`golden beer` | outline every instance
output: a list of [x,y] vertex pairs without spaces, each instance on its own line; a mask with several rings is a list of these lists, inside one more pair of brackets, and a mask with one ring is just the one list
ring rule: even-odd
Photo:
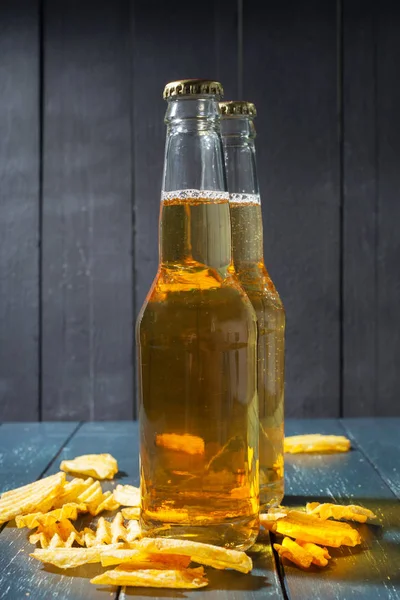
[[160,219],[160,261],[158,273],[138,318],[137,327],[141,478],[141,525],[147,535],[187,538],[229,547],[246,549],[253,543],[258,533],[259,492],[258,473],[258,405],[256,385],[256,321],[254,311],[235,274],[231,259],[231,223],[219,127],[218,92],[209,82],[183,84],[180,92],[172,93],[167,85],[168,106],[166,120],[168,127]]

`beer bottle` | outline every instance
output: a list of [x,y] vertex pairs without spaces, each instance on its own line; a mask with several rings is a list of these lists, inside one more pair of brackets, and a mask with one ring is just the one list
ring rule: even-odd
[[257,347],[259,412],[260,418],[259,458],[260,462],[260,509],[264,510],[269,507],[279,505],[284,495],[284,468],[283,453],[284,431],[284,348],[285,312],[278,293],[266,269],[263,254],[263,231],[261,207],[256,167],[254,118],[256,114],[255,106],[251,103],[241,101],[220,103],[222,116],[221,127],[230,197],[230,210],[232,226],[232,246],[234,266],[240,282],[251,301],[256,312],[258,327],[258,342]]
[[139,315],[137,325],[141,479],[141,526],[147,535],[185,538],[240,549],[250,548],[258,533],[259,492],[258,473],[258,406],[256,372],[256,316],[251,304],[236,277],[231,258],[231,223],[220,127],[219,101],[223,91],[219,82],[200,80],[183,80],[168,84],[165,88],[167,133],[161,203],[159,235],[160,262],[158,272]]

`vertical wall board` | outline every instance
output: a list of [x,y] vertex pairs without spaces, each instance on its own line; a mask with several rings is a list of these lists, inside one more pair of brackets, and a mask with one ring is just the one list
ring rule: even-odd
[[0,129],[1,133],[0,152],[0,325],[0,420],[37,420],[39,415],[38,371],[39,343],[39,88],[40,84],[39,63],[39,9],[37,0],[4,0],[0,5]]
[[378,15],[377,52],[377,102],[378,138],[377,142],[379,189],[377,257],[377,329],[378,333],[377,352],[377,390],[374,415],[400,415],[399,391],[400,387],[400,370],[399,366],[400,346],[400,236],[399,232],[400,214],[399,192],[400,188],[400,170],[399,166],[400,148],[400,91],[399,68],[400,46],[400,4],[385,0],[377,4]]
[[131,149],[130,110],[129,0],[106,1],[47,0],[44,12],[44,59],[43,244],[43,419],[119,419],[132,417],[134,410],[132,356],[133,330],[132,302]]
[[255,0],[244,4],[244,96],[255,102],[258,109],[256,124],[259,175],[264,217],[266,264],[283,300],[287,313],[286,396],[286,416],[339,416],[340,350],[339,294],[340,234],[339,152],[337,90],[337,25],[336,4],[333,0],[323,3],[313,0],[304,4],[289,0],[273,4]]
[[376,114],[376,26],[374,16],[375,1],[350,0],[344,3],[343,26],[343,188],[344,195],[343,214],[343,407],[345,416],[374,415],[377,388],[376,371],[377,350],[376,289],[377,266],[376,261],[377,211]]

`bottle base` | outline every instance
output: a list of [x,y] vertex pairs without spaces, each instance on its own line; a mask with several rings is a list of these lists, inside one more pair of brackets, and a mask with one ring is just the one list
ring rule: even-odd
[[169,523],[146,519],[142,513],[140,521],[141,528],[147,537],[162,537],[178,539],[185,539],[193,541],[215,545],[237,550],[247,550],[254,544],[259,532],[259,518],[257,514],[250,517],[231,519],[227,522],[202,525],[197,525],[178,523]]
[[260,488],[260,512],[267,512],[271,508],[276,507],[280,505],[283,499],[284,495],[284,483],[283,479],[281,479],[276,481],[261,485]]

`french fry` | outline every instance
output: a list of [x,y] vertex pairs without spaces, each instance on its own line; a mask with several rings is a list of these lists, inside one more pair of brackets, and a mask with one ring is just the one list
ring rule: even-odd
[[284,452],[293,454],[300,453],[313,453],[336,452],[345,452],[349,450],[351,446],[350,440],[344,436],[313,434],[307,434],[305,435],[301,435],[285,437],[284,442]]
[[46,525],[53,522],[60,521],[65,519],[76,520],[80,512],[86,512],[87,510],[86,504],[82,503],[79,504],[75,503],[68,503],[59,508],[46,513],[40,512],[33,513],[26,515],[21,515],[16,517],[16,524],[19,529],[25,527],[32,529],[40,525]]
[[29,538],[30,543],[34,544],[39,542],[42,548],[43,549],[48,548],[71,547],[75,541],[80,545],[83,545],[84,541],[82,533],[77,531],[73,525],[67,518],[59,522],[52,522],[48,524],[40,524],[35,533],[31,534]]
[[369,519],[373,519],[377,517],[372,511],[363,507],[356,505],[337,505],[330,503],[321,504],[317,502],[307,503],[306,508],[307,513],[313,515],[317,516],[323,520],[330,518],[337,520],[346,520],[355,521],[360,523],[364,523]]
[[313,561],[313,556],[305,549],[286,536],[283,540],[282,545],[278,544],[273,544],[274,549],[276,550],[281,558],[286,558],[297,565],[302,568],[309,568]]
[[75,478],[70,481],[65,481],[62,490],[55,499],[53,504],[53,508],[61,508],[64,504],[73,503],[80,503],[79,496],[93,484],[94,480],[91,478],[83,479],[79,478]]
[[19,515],[23,515],[35,512],[45,512],[50,508],[54,498],[62,488],[65,478],[65,474],[60,472],[56,474],[19,488],[3,493],[0,498],[0,524],[10,520]]
[[126,564],[133,565],[137,568],[168,568],[179,569],[188,567],[191,561],[190,556],[177,555],[171,554],[146,554],[141,551],[133,548],[127,548],[115,549],[108,545],[102,553],[101,558],[102,566],[108,566]]
[[293,510],[288,512],[287,516],[276,521],[274,531],[285,536],[301,540],[304,542],[310,542],[326,546],[337,547],[344,545],[352,547],[361,543],[361,539],[357,530],[353,528],[348,524],[336,521],[324,521],[319,518],[300,511]]
[[118,512],[110,523],[101,516],[98,521],[96,531],[86,527],[83,532],[83,538],[86,546],[90,547],[102,545],[116,544],[119,540],[129,543],[137,539],[141,533],[139,525],[136,521],[129,522],[127,527],[125,527],[121,511]]
[[276,522],[280,519],[285,518],[290,510],[283,507],[277,507],[275,508],[271,508],[265,513],[260,514],[260,524],[267,530],[271,532],[275,532],[277,528]]
[[99,575],[91,580],[92,584],[144,587],[182,589],[192,589],[204,587],[209,583],[204,576],[204,569],[201,567],[193,569],[175,570],[160,570],[156,569],[136,570],[128,570],[125,566],[124,570],[120,569],[111,570]]
[[[99,547],[85,548],[70,548],[36,549],[30,556],[42,562],[50,564],[62,569],[74,568],[86,564],[100,562],[104,546],[97,546]],[[116,549],[122,546],[122,544],[118,544],[114,546]],[[112,546],[107,546],[108,551]]]
[[106,479],[113,479],[114,475],[118,472],[118,465],[116,459],[109,454],[90,454],[79,456],[72,460],[63,460],[60,465],[60,470],[70,473],[83,475],[103,480]]
[[124,519],[128,520],[132,519],[133,520],[138,520],[140,516],[140,508],[133,507],[129,507],[127,508],[123,508],[121,512],[122,512]]
[[115,500],[118,504],[122,506],[133,507],[140,507],[141,498],[140,497],[140,489],[131,485],[117,485],[113,492],[113,496]]
[[325,567],[328,563],[328,561],[331,557],[327,549],[327,548],[319,546],[313,543],[309,542],[303,542],[300,540],[296,540],[296,543],[303,548],[312,555],[313,559],[312,562],[316,565],[321,567]]
[[252,568],[252,562],[245,552],[233,550],[188,540],[178,540],[166,538],[145,538],[135,543],[134,547],[149,554],[177,554],[191,557],[192,561],[219,569],[233,569],[247,574]]
[[114,510],[120,506],[115,500],[111,492],[110,491],[103,493],[101,485],[99,481],[92,481],[91,485],[85,489],[82,493],[80,493],[77,499],[78,501],[86,504],[91,515],[95,516],[106,510]]
[[201,437],[188,434],[165,433],[156,435],[156,446],[163,447],[167,449],[182,452],[193,455],[204,455],[205,449],[204,441]]

